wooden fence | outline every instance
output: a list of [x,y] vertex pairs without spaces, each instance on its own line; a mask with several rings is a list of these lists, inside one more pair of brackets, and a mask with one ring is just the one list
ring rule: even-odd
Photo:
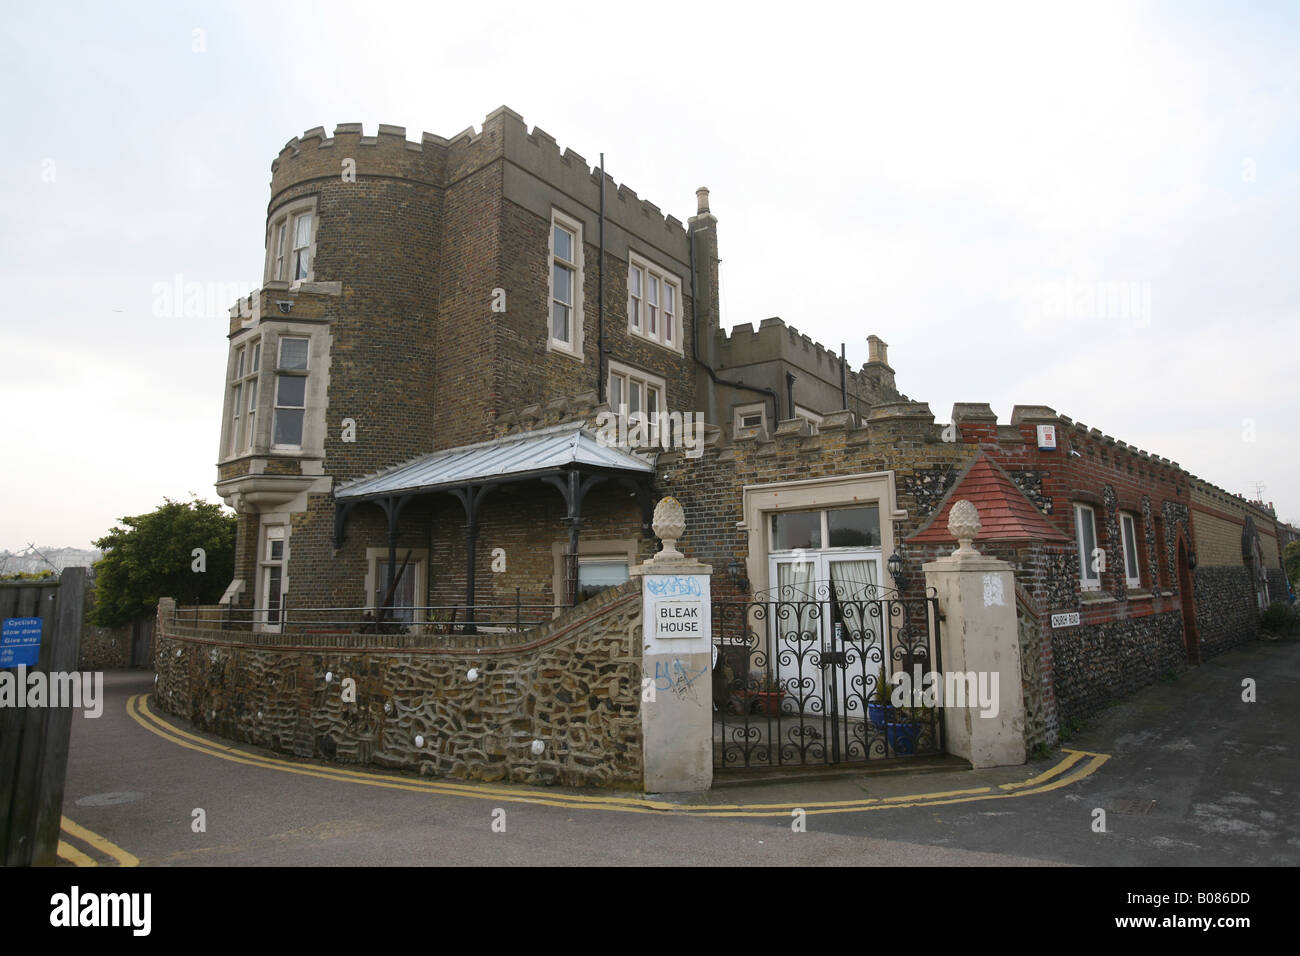
[[[34,707],[0,706],[0,865],[54,865],[60,826],[72,715],[72,707]],[[25,669],[50,674],[76,672],[84,609],[86,568],[67,568],[58,580],[0,582],[0,619],[41,618],[41,640],[37,662]],[[0,672],[15,679],[21,672],[15,665]],[[25,696],[26,686],[18,686],[15,693]]]

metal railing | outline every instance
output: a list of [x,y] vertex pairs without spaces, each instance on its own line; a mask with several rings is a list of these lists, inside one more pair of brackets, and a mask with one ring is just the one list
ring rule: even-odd
[[715,769],[834,764],[944,751],[943,725],[938,711],[930,707],[892,706],[893,674],[941,671],[938,596],[908,597],[890,589],[870,587],[846,590],[819,582],[808,589],[779,588],[742,602],[718,602],[713,605]]
[[290,607],[287,594],[279,607],[240,608],[208,606],[176,607],[172,623],[202,628],[229,630],[257,629],[285,634],[401,634],[443,636],[457,634],[519,632],[545,624],[571,605],[525,602],[517,587],[514,602],[505,604],[455,604],[389,607],[381,612],[373,607]]

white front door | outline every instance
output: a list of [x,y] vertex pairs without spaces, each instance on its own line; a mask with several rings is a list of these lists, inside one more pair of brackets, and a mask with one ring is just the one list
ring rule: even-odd
[[788,702],[782,710],[814,715],[832,707],[841,716],[860,716],[860,706],[846,708],[853,697],[866,698],[872,691],[880,657],[881,615],[881,555],[879,549],[835,549],[777,554],[770,557],[768,604],[770,673],[783,683]]

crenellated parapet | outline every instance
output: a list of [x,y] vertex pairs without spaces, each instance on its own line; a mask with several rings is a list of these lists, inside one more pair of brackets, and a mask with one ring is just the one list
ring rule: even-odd
[[[839,389],[842,363],[840,355],[777,317],[762,319],[757,329],[750,322],[734,326],[729,333],[721,330],[715,332],[720,369],[760,366],[766,363],[785,362],[823,381],[833,389]],[[864,404],[871,405],[906,398],[897,391],[893,370],[887,363],[884,342],[874,335],[868,337],[870,360],[859,369],[845,368],[846,385],[851,395],[859,396]]]
[[[502,106],[485,120],[483,135],[500,139],[505,160],[521,175],[520,186],[526,188],[531,178],[551,184],[572,201],[576,200],[592,213],[600,208],[601,169],[598,164],[590,165],[585,157],[568,148],[562,148],[550,134],[535,125],[530,132],[521,115]],[[607,222],[627,229],[633,234],[646,237],[667,251],[684,258],[687,238],[683,224],[678,218],[666,214],[654,203],[639,198],[636,192],[605,173],[605,212]],[[507,172],[507,192],[513,183]]]
[[1000,423],[990,404],[977,402],[954,403],[951,420],[962,440],[999,445],[1036,443],[1036,428],[1040,425],[1056,425],[1058,447],[1061,454],[1095,458],[1108,466],[1132,470],[1166,479],[1177,477],[1191,478],[1178,463],[1106,434],[1099,429],[1077,422],[1045,405],[1018,405],[1013,408],[1010,423]]
[[[550,134],[536,126],[530,131],[520,115],[504,105],[488,114],[479,130],[471,126],[447,138],[424,131],[417,139],[408,139],[405,127],[380,123],[376,135],[366,135],[360,123],[339,123],[330,136],[323,127],[315,127],[288,141],[272,164],[272,207],[283,191],[302,183],[325,179],[342,179],[346,171],[360,181],[367,177],[399,178],[441,189],[488,163],[502,159],[527,176],[553,185],[594,212],[600,205],[601,171],[571,148],[562,148]],[[684,255],[686,231],[681,220],[664,212],[651,201],[639,199],[635,191],[605,175],[606,220],[625,226],[637,235],[662,236],[662,246],[676,255]]]
[[376,135],[366,136],[361,123],[343,123],[336,126],[332,135],[327,135],[324,127],[315,127],[288,141],[271,165],[271,205],[288,188],[309,181],[327,179],[349,181],[346,177],[354,176],[357,180],[377,176],[404,179],[440,186],[444,181],[450,142],[444,138],[425,132],[418,141],[407,140],[405,127],[380,124]]

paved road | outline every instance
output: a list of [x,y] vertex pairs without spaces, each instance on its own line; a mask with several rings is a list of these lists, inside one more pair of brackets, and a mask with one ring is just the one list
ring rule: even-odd
[[[665,808],[635,796],[549,789],[540,803],[533,790],[374,774],[326,763],[290,760],[200,735],[182,723],[150,719],[142,696],[152,689],[152,675],[136,672],[110,673],[103,717],[74,719],[64,815],[146,865],[616,864],[827,865],[1294,865],[1300,861],[1300,820],[1294,795],[1300,782],[1300,641],[1248,644],[1107,710],[1066,745],[1110,758],[1061,755],[1022,767],[983,771],[872,774],[720,788],[686,805]],[[70,841],[92,858],[110,863],[112,851],[85,839]],[[1242,703],[1241,681],[1248,676],[1258,681],[1258,702]],[[792,808],[806,808],[806,832],[794,832]],[[204,810],[206,832],[192,829],[195,809]],[[1105,833],[1094,830],[1097,808],[1106,810]]]

